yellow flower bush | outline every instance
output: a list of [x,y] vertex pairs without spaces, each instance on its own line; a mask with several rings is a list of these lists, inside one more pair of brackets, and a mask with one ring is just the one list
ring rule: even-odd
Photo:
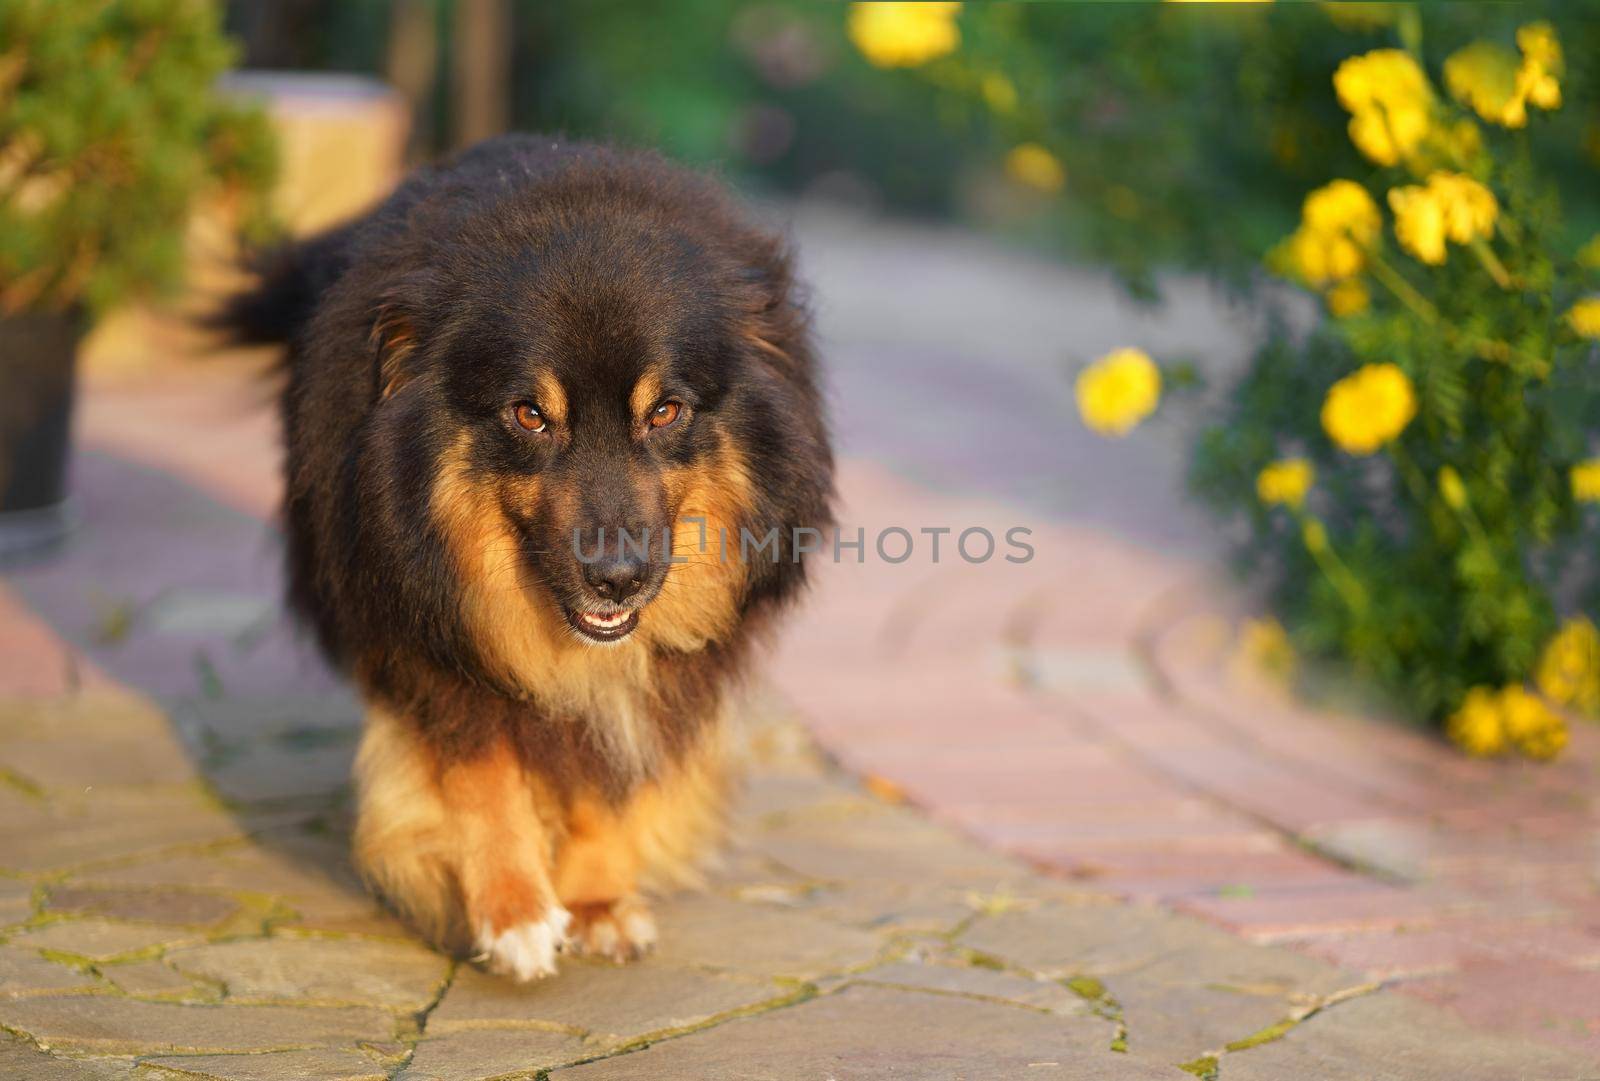
[[[1548,214],[1520,147],[1501,153],[1457,102],[1500,127],[1525,127],[1529,110],[1560,107],[1562,51],[1550,25],[1533,22],[1517,32],[1519,55],[1491,42],[1476,42],[1450,56],[1443,67],[1448,99],[1436,95],[1418,58],[1401,49],[1379,49],[1347,58],[1333,74],[1334,94],[1351,115],[1348,134],[1361,154],[1389,170],[1372,182],[1386,196],[1381,209],[1366,185],[1340,178],[1306,196],[1297,228],[1274,254],[1273,265],[1323,295],[1331,322],[1310,348],[1281,342],[1265,348],[1238,394],[1235,416],[1210,432],[1200,476],[1206,485],[1226,483],[1230,506],[1243,504],[1247,468],[1258,506],[1290,508],[1294,521],[1263,513],[1252,517],[1256,546],[1273,549],[1286,569],[1278,585],[1281,608],[1308,642],[1319,642],[1444,726],[1449,737],[1469,754],[1553,758],[1567,743],[1566,725],[1550,704],[1600,710],[1600,635],[1586,616],[1554,629],[1554,569],[1534,566],[1557,538],[1593,528],[1582,506],[1600,502],[1600,458],[1571,462],[1572,448],[1593,440],[1576,419],[1594,413],[1591,341],[1600,338],[1600,237],[1569,263],[1554,257]],[[1335,450],[1294,466],[1274,456],[1279,446],[1304,439],[1304,428],[1286,422],[1321,391],[1317,419]],[[1392,262],[1381,242],[1387,216],[1400,250],[1417,260]],[[1584,604],[1600,604],[1600,572],[1581,571],[1573,577],[1588,584]],[[1314,518],[1302,504],[1314,475],[1325,492]],[[1383,451],[1381,463],[1344,464]],[[1588,394],[1589,412],[1570,401]],[[1453,245],[1472,257],[1450,260]]]
[[1576,502],[1600,503],[1600,458],[1584,460],[1575,464],[1570,470],[1570,480],[1572,496]]
[[1321,423],[1326,433],[1342,450],[1354,455],[1369,455],[1397,437],[1415,416],[1417,408],[1416,396],[1410,379],[1393,363],[1368,364],[1330,387],[1321,410]]
[[851,4],[847,26],[849,39],[870,63],[881,68],[914,67],[953,52],[959,47],[961,39],[956,21],[962,5],[956,2],[868,2]]
[[1290,458],[1273,462],[1261,470],[1257,478],[1257,493],[1262,503],[1268,505],[1281,505],[1296,509],[1302,506],[1315,478],[1314,466],[1304,458]]
[[1005,160],[1005,171],[1011,179],[1022,185],[1047,194],[1059,192],[1065,185],[1066,175],[1062,164],[1049,150],[1037,143],[1019,144],[1009,152]]
[[1101,435],[1122,436],[1153,412],[1159,402],[1161,387],[1160,371],[1146,352],[1135,348],[1122,348],[1109,353],[1084,369],[1078,376],[1075,387],[1077,404],[1084,424]]
[[1571,327],[1579,336],[1590,339],[1600,339],[1600,296],[1585,297],[1573,305],[1567,313],[1567,320]]
[[1424,71],[1407,52],[1397,49],[1379,49],[1345,60],[1334,73],[1334,85],[1339,101],[1352,115],[1348,131],[1353,142],[1364,155],[1380,165],[1395,165],[1416,150],[1428,132],[1434,97]]
[[1424,263],[1437,266],[1446,262],[1446,240],[1461,244],[1492,236],[1498,216],[1498,203],[1492,192],[1479,182],[1461,174],[1440,171],[1430,175],[1425,186],[1409,185],[1389,190],[1388,200],[1395,215],[1396,238],[1404,249]]
[[1590,714],[1600,713],[1600,633],[1588,618],[1580,616],[1566,621],[1544,648],[1536,672],[1535,681],[1541,692],[1551,701],[1564,706],[1571,706]]

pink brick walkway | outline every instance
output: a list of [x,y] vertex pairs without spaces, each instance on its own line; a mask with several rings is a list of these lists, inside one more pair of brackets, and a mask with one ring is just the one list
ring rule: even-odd
[[[1255,941],[1286,943],[1459,1010],[1476,1023],[1600,1052],[1600,820],[1593,795],[1600,772],[1600,726],[1579,726],[1567,756],[1551,766],[1467,761],[1428,735],[1359,715],[1315,712],[1234,676],[1229,609],[1199,564],[1089,529],[1056,525],[1035,530],[1036,561],[1024,567],[960,562],[829,566],[773,667],[780,686],[804,708],[820,738],[848,767],[888,782],[937,817],[1056,873],[1198,914]],[[883,528],[1007,523],[1007,512],[943,496],[895,479],[869,463],[848,463],[842,522]]]
[[[1600,727],[1578,729],[1568,756],[1551,767],[1465,761],[1428,736],[1359,715],[1318,714],[1231,679],[1229,603],[1208,579],[1205,560],[1147,548],[1109,531],[1054,522],[910,483],[864,458],[843,462],[841,524],[868,531],[868,562],[830,565],[772,661],[771,676],[835,756],[942,819],[1051,871],[1133,899],[1189,910],[1253,940],[1287,943],[1457,1010],[1478,1024],[1600,1053],[1600,902],[1594,784],[1600,773]],[[199,549],[257,535],[275,503],[277,455],[262,388],[221,373],[98,388],[88,395],[79,431],[100,454],[79,469],[86,485],[155,484],[177,477],[225,508],[197,525],[195,551],[152,554],[236,585],[244,600],[268,595],[277,558],[267,540],[224,554]],[[53,631],[21,597],[66,597],[62,575],[81,572],[90,557],[107,560],[94,574],[125,573],[88,541],[56,570],[20,576],[0,597],[0,691],[54,694],[74,680],[152,672],[169,662],[101,644],[81,631],[95,609],[88,599]],[[1033,562],[966,564],[946,536],[934,566],[921,528],[987,526],[998,535],[1017,524],[1032,526]],[[211,658],[223,681],[323,680],[274,624],[248,659]],[[917,535],[917,554],[901,565],[885,565],[870,553],[870,537],[892,525]],[[197,678],[185,655],[156,680],[160,691]],[[127,544],[141,544],[137,517],[168,512],[129,498]],[[154,480],[118,480],[129,462],[152,468]],[[92,663],[62,641],[71,636]]]

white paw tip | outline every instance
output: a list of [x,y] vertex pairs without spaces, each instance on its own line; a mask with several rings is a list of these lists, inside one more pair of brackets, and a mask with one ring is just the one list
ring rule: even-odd
[[643,949],[654,946],[657,940],[657,928],[653,916],[647,911],[631,911],[623,919],[623,930],[627,939],[637,947]]
[[564,945],[571,916],[564,908],[551,907],[541,920],[523,922],[496,933],[486,924],[480,927],[476,943],[478,954],[490,971],[523,982],[552,975],[556,972],[556,955]]

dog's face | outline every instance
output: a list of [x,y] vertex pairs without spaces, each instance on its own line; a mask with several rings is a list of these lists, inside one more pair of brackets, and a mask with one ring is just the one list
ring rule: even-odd
[[[497,668],[512,669],[555,637],[592,646],[642,642],[656,648],[695,650],[730,634],[751,605],[783,595],[799,580],[791,530],[824,523],[831,468],[799,315],[789,299],[787,269],[774,243],[748,235],[743,246],[679,220],[599,215],[589,221],[564,219],[559,227],[463,235],[378,312],[374,331],[383,429],[429,486],[425,525],[453,555],[462,594],[456,599]],[[750,558],[740,538],[763,538],[776,529],[779,541]]]
[[559,608],[570,629],[584,641],[603,644],[623,641],[638,629],[642,612],[661,596],[686,544],[698,545],[697,523],[683,522],[689,496],[715,486],[730,517],[748,517],[742,460],[731,434],[748,421],[747,404],[729,394],[741,380],[736,345],[725,338],[729,320],[712,301],[715,286],[691,264],[649,282],[636,279],[614,253],[608,274],[596,265],[575,270],[560,252],[498,283],[499,302],[467,304],[456,352],[447,364],[446,392],[470,437],[470,484],[493,490],[492,504],[504,517],[524,563]]

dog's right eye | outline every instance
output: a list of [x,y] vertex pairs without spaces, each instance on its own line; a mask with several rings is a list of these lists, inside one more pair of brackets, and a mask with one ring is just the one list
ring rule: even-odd
[[511,410],[512,418],[521,429],[534,433],[541,433],[545,431],[547,426],[545,419],[533,403],[525,401],[520,401],[512,405]]

